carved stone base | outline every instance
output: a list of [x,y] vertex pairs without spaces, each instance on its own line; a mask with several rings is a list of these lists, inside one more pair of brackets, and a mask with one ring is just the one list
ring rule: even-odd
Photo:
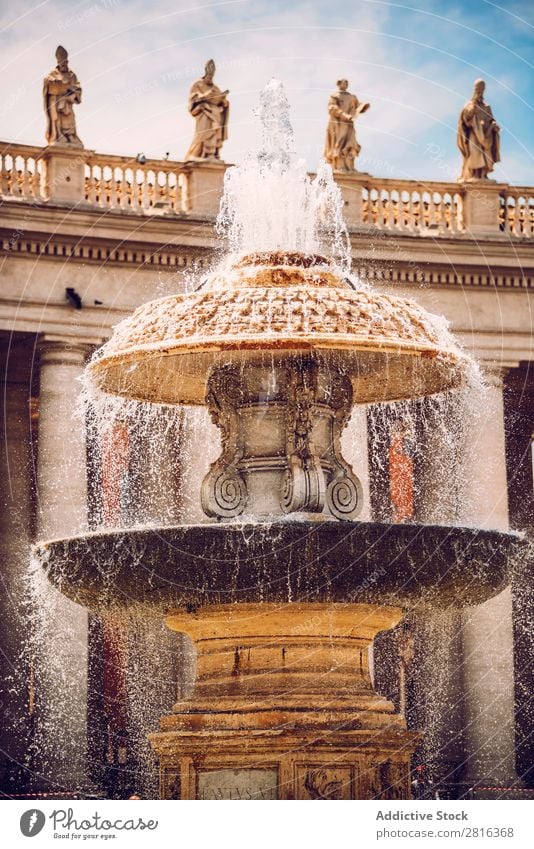
[[42,182],[42,194],[48,201],[61,203],[78,204],[83,202],[85,195],[85,165],[92,152],[75,145],[59,144],[47,146],[44,151],[42,158],[43,165]]
[[353,404],[353,392],[350,378],[342,369],[328,364],[317,355],[288,355],[270,366],[251,364],[240,366],[232,364],[215,368],[209,377],[206,401],[213,421],[221,429],[222,453],[212,465],[202,484],[201,497],[203,510],[210,517],[231,518],[244,514],[262,518],[290,514],[312,514],[351,520],[360,514],[362,507],[362,487],[351,466],[342,456],[340,442],[342,432],[348,421]]
[[173,713],[161,719],[161,731],[149,737],[161,761],[161,798],[202,799],[397,799],[410,797],[410,758],[419,736],[406,730],[404,719],[395,713],[391,703],[373,691],[368,667],[368,649],[378,631],[393,627],[401,619],[401,609],[368,605],[268,604],[205,607],[197,614],[175,614],[166,620],[171,629],[188,633],[195,641],[198,652],[197,682],[192,700],[175,704]]

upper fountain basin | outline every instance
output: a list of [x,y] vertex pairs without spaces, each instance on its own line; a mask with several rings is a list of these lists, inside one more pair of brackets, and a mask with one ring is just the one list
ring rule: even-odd
[[356,287],[324,257],[290,252],[249,254],[210,274],[195,292],[163,298],[143,305],[117,327],[112,337],[96,354],[88,367],[88,376],[104,392],[142,401],[171,404],[205,404],[206,379],[213,365],[234,361],[275,363],[295,354],[312,352],[343,367],[352,380],[355,400],[360,403],[419,397],[453,388],[462,382],[467,361],[442,323],[411,300]]

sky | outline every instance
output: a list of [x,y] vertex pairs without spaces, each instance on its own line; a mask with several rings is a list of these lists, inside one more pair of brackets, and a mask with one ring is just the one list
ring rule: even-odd
[[104,153],[183,158],[192,138],[194,123],[186,108],[188,89],[201,76],[208,58],[216,60],[216,84],[230,91],[229,138],[223,149],[224,160],[236,164],[259,142],[259,129],[254,114],[261,88],[274,76],[283,81],[290,101],[296,151],[314,171],[323,152],[328,98],[338,78],[348,78],[351,91],[372,107],[358,119],[357,134],[362,150],[356,167],[375,176],[455,181],[460,171],[460,155],[456,147],[457,114],[471,95],[475,78],[486,79],[486,97],[501,128],[501,162],[492,176],[499,181],[532,185],[534,181],[533,143],[534,139],[534,3],[530,0],[501,0],[500,4],[483,0],[410,0],[406,3],[383,0],[312,0],[308,3],[273,0],[155,0],[146,3],[139,0],[19,0],[0,4],[0,138],[4,141],[43,145],[45,125],[42,102],[42,79],[54,66],[58,43],[68,49],[70,65],[83,86],[83,100],[76,110],[78,133],[86,147]]

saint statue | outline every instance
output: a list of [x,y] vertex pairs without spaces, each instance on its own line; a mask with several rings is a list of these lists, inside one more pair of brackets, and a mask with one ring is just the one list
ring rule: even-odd
[[188,107],[190,114],[194,117],[196,122],[194,138],[185,157],[186,161],[191,160],[220,159],[220,149],[227,138],[229,107],[227,98],[228,90],[222,91],[214,83],[215,64],[212,59],[206,63],[204,76],[193,84],[189,92]]
[[73,104],[81,102],[82,89],[74,72],[69,69],[68,62],[68,52],[60,45],[56,51],[57,66],[45,77],[43,88],[44,107],[47,121],[46,132],[46,137],[48,144],[67,144],[83,148],[83,144],[77,135]]
[[485,82],[480,79],[475,82],[473,95],[463,108],[459,117],[457,139],[457,143],[463,157],[462,173],[459,179],[463,181],[469,181],[481,179],[487,179],[488,174],[492,171],[495,163],[500,161],[500,129],[493,117],[491,108],[484,100]]
[[337,82],[338,90],[329,97],[328,111],[330,118],[327,128],[324,157],[334,170],[343,171],[355,171],[354,162],[361,149],[356,139],[354,120],[357,115],[366,112],[369,107],[370,103],[360,103],[357,97],[348,91],[348,80],[342,79]]

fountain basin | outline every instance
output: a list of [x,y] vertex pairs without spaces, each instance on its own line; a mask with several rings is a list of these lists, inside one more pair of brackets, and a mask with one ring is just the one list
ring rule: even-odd
[[329,368],[342,366],[352,382],[355,401],[361,403],[418,397],[457,387],[464,382],[467,359],[444,328],[446,323],[422,309],[415,301],[355,286],[324,257],[297,253],[271,253],[243,255],[229,265],[212,273],[195,292],[180,294],[143,304],[116,328],[112,338],[98,351],[88,366],[88,377],[101,391],[135,400],[169,404],[205,404],[208,374],[222,365],[258,365],[269,369],[299,355],[317,355]]
[[279,602],[371,603],[409,608],[417,605],[458,606],[482,603],[506,587],[514,559],[523,553],[527,545],[516,535],[492,531],[453,527],[344,522],[332,520],[284,521],[256,523],[234,522],[106,531],[38,543],[33,551],[51,580],[66,596],[94,610],[143,604],[160,608],[163,612],[220,604]]

